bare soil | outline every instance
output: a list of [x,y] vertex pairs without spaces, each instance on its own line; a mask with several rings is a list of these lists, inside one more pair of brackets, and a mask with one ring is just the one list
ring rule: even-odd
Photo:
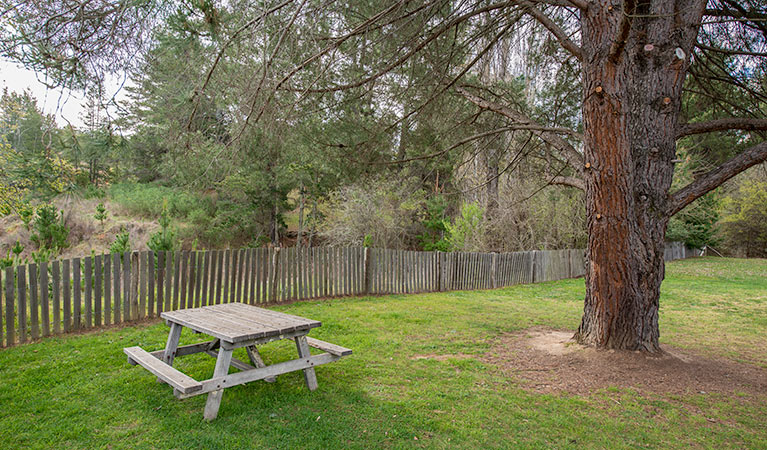
[[767,369],[723,359],[712,359],[666,345],[662,346],[664,353],[655,357],[640,352],[605,350],[598,350],[582,346],[571,340],[574,332],[541,328],[534,328],[501,337],[484,357],[484,361],[498,366],[505,374],[522,380],[522,386],[534,392],[553,393],[587,394],[610,387],[635,390],[639,392],[666,395],[719,393],[728,395],[743,394],[762,397],[767,393]]

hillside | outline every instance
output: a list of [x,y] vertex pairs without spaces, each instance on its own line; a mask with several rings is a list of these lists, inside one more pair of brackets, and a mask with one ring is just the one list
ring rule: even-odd
[[[65,223],[70,230],[68,239],[69,247],[62,250],[59,257],[64,258],[83,256],[95,253],[107,253],[116,236],[123,228],[129,232],[132,250],[146,250],[150,235],[160,227],[155,221],[129,214],[117,203],[107,200],[103,201],[108,211],[108,215],[102,226],[94,217],[96,206],[102,200],[94,199],[86,199],[64,194],[55,198],[52,202],[59,210],[64,211]],[[30,233],[18,215],[0,216],[0,251],[4,256],[18,240],[25,248],[22,257],[31,258],[31,252],[36,249],[35,244],[30,241]]]

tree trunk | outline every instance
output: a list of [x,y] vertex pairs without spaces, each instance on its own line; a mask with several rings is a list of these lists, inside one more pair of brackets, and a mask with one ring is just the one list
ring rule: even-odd
[[579,342],[599,347],[659,352],[658,308],[661,283],[664,277],[664,238],[669,218],[668,207],[682,86],[705,3],[701,0],[637,3],[627,0],[622,3],[627,12],[608,4],[590,5],[582,14],[583,66],[584,99],[583,104],[586,199],[589,236],[587,250],[586,293],[583,319],[575,337]]

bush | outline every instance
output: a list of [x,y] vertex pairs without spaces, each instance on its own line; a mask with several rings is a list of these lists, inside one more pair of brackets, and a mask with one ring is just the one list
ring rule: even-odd
[[483,218],[484,212],[483,208],[476,203],[465,203],[461,208],[460,215],[452,223],[445,222],[447,234],[446,239],[450,246],[450,250],[461,251],[481,251],[485,248],[483,240],[485,232],[484,222]]
[[360,245],[365,244],[373,247],[392,248],[413,248],[418,246],[417,236],[422,230],[420,223],[424,208],[424,194],[418,179],[394,180],[382,178],[375,180],[365,180],[357,184],[342,188],[331,197],[321,233],[332,245]]
[[53,205],[44,205],[37,209],[34,220],[32,224],[33,230],[30,239],[37,244],[40,249],[44,248],[51,249],[62,249],[68,246],[67,239],[69,234],[69,230],[64,222],[63,213],[56,210]]

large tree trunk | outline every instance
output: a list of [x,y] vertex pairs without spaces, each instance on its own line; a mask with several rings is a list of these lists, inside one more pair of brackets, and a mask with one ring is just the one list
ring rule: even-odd
[[619,2],[605,2],[600,5],[592,4],[582,13],[583,81],[584,95],[583,106],[586,197],[589,235],[587,253],[586,294],[583,319],[575,337],[579,342],[599,347],[660,352],[658,318],[660,286],[664,276],[664,238],[669,218],[668,207],[682,86],[705,0],[659,1],[637,3],[625,0],[623,12]]

